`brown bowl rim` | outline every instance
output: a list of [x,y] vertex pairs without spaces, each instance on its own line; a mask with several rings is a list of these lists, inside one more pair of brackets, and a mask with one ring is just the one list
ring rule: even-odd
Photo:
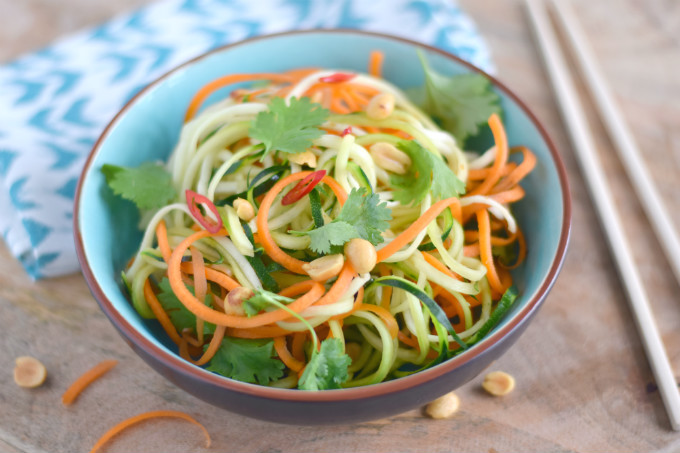
[[[328,402],[352,400],[386,395],[425,384],[475,359],[494,346],[503,338],[523,323],[543,302],[555,281],[565,258],[571,227],[571,199],[565,166],[554,144],[541,123],[523,101],[494,76],[450,53],[432,46],[404,38],[382,33],[340,28],[332,29],[297,30],[258,36],[212,49],[168,71],[141,90],[126,103],[106,127],[93,147],[83,168],[74,199],[74,236],[77,254],[85,280],[102,310],[111,321],[127,339],[169,368],[212,385],[232,391],[269,399],[293,402]],[[515,315],[511,321],[494,332],[468,352],[452,358],[432,368],[401,378],[373,385],[352,388],[314,392],[275,388],[246,383],[223,377],[192,365],[177,355],[155,345],[137,331],[113,306],[95,279],[86,256],[79,227],[79,202],[83,184],[95,155],[110,131],[136,100],[170,76],[197,61],[224,50],[262,40],[267,40],[290,35],[312,35],[320,33],[347,34],[376,37],[403,42],[441,55],[485,76],[499,89],[516,102],[537,128],[550,151],[558,174],[563,197],[563,217],[561,234],[555,258],[543,283],[531,300]]]

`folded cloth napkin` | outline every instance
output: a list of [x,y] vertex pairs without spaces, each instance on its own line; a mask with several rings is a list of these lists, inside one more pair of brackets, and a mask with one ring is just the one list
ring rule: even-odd
[[10,250],[34,279],[76,272],[78,265],[73,243],[72,218],[74,196],[79,174],[90,149],[105,126],[130,97],[142,87],[173,67],[212,48],[254,36],[296,29],[329,28],[356,28],[401,36],[432,45],[453,53],[484,69],[491,69],[489,53],[468,17],[450,0],[162,0],[134,12],[122,15],[99,27],[80,32],[0,67],[0,230]]

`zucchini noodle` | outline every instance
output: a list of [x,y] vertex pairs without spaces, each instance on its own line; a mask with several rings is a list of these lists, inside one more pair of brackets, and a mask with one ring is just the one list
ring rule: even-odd
[[[162,325],[185,359],[206,364],[207,369],[237,379],[216,362],[235,353],[233,347],[269,348],[270,379],[245,381],[284,388],[312,388],[318,381],[337,382],[326,388],[353,387],[375,384],[425,369],[474,346],[503,313],[495,313],[513,284],[509,268],[518,265],[526,254],[525,242],[510,205],[525,194],[518,183],[531,169],[530,151],[522,147],[526,162],[509,161],[510,150],[498,115],[488,118],[495,143],[481,154],[464,152],[455,138],[380,75],[312,68],[278,74],[252,74],[253,85],[238,85],[226,98],[201,110],[201,102],[213,88],[202,88],[191,103],[178,142],[165,167],[177,197],[170,203],[143,215],[148,220],[138,251],[122,274],[137,313],[152,322],[160,307],[171,321]],[[303,119],[295,130],[272,132],[278,125],[298,121],[281,117],[286,107]],[[247,75],[225,76],[223,86],[249,79]],[[325,344],[332,340],[342,346],[334,360]],[[336,377],[322,375],[337,367],[343,370]],[[456,179],[465,190],[451,188]]]

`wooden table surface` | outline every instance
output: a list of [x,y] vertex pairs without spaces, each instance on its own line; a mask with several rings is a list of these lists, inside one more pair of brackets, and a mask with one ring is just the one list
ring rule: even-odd
[[[414,411],[376,422],[330,427],[292,427],[257,421],[217,409],[184,393],[151,370],[131,350],[100,311],[80,274],[33,283],[0,244],[0,329],[2,333],[0,361],[0,452],[87,452],[101,434],[121,419],[147,410],[174,409],[194,414],[213,435],[212,452],[359,452],[479,451],[484,452],[680,452],[680,434],[671,431],[602,233],[574,158],[520,1],[460,0],[461,6],[473,17],[492,48],[499,78],[523,98],[544,123],[561,152],[569,173],[573,200],[573,236],[563,271],[542,310],[520,340],[493,367],[515,375],[517,390],[503,399],[489,397],[480,390],[481,375],[457,391],[463,404],[459,413],[449,420],[433,421]],[[638,142],[676,226],[680,225],[680,11],[680,3],[672,0],[572,0],[589,39]],[[680,369],[680,292],[618,160],[597,118],[590,119],[626,231],[652,302],[656,319],[675,370]],[[115,2],[93,2],[86,0],[0,0],[0,62],[37,48],[66,33],[103,21],[118,12],[143,4],[149,0],[119,0]],[[107,451],[164,452],[203,451],[203,439],[195,427],[168,419],[129,431],[107,447]],[[117,358],[121,363],[72,407],[63,408],[59,396],[76,377],[99,360]],[[16,387],[11,378],[14,357],[31,354],[43,361],[50,374],[45,386],[29,391]]]

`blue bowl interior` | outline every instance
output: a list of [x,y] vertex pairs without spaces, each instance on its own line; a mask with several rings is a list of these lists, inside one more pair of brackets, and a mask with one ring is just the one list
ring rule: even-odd
[[[104,163],[133,167],[150,160],[167,160],[179,136],[185,110],[194,93],[204,84],[226,74],[244,72],[277,72],[299,67],[319,67],[365,71],[371,50],[381,50],[385,56],[383,72],[386,79],[404,89],[423,85],[424,77],[415,47],[410,43],[376,36],[337,32],[322,32],[311,34],[292,34],[250,41],[215,52],[177,70],[149,88],[129,104],[108,129],[84,175],[79,202],[79,227],[86,258],[96,281],[117,311],[139,332],[158,347],[175,350],[156,323],[142,320],[132,307],[122,286],[120,275],[126,263],[135,252],[141,239],[135,205],[112,195],[100,171]],[[527,145],[537,156],[538,166],[522,183],[527,196],[513,208],[528,242],[528,255],[523,265],[513,272],[520,298],[500,325],[508,323],[538,292],[553,265],[562,233],[564,205],[558,172],[547,144],[532,120],[507,92],[497,87],[504,111],[504,121],[510,145]],[[443,74],[457,74],[471,71],[468,67],[440,54],[423,49],[431,66]],[[222,91],[209,99],[208,103],[227,93]]]

